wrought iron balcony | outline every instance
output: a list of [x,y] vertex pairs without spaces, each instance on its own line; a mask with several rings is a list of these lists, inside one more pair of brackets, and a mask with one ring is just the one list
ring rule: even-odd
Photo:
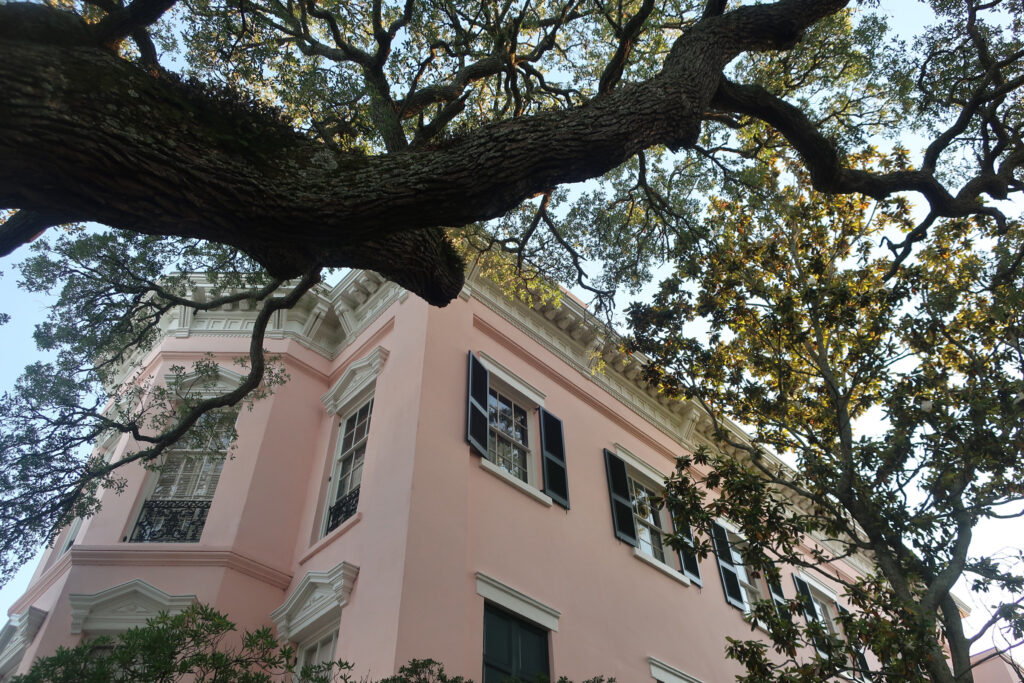
[[328,516],[325,534],[338,527],[343,522],[355,514],[358,504],[360,487],[356,487],[336,501],[328,510]]
[[211,501],[207,500],[150,500],[145,502],[129,542],[198,542],[205,524]]

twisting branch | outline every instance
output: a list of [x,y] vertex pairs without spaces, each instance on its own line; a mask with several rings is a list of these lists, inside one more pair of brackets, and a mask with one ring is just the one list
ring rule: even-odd
[[[171,426],[158,434],[149,433],[143,420],[147,414],[145,409],[126,422],[109,417],[96,406],[76,408],[74,412],[61,411],[60,419],[68,433],[63,436],[49,433],[44,442],[63,445],[62,453],[46,453],[52,472],[41,481],[32,464],[41,454],[30,450],[26,452],[20,446],[35,449],[45,446],[4,434],[4,450],[19,451],[18,462],[9,464],[11,470],[20,472],[17,482],[6,482],[4,488],[8,494],[0,502],[0,524],[4,530],[19,529],[19,534],[0,533],[0,549],[4,556],[4,573],[10,570],[9,560],[18,550],[26,535],[35,534],[37,541],[49,535],[83,509],[88,510],[95,504],[83,499],[92,496],[97,486],[109,483],[117,470],[132,462],[151,463],[180,439],[207,413],[236,404],[258,388],[265,378],[266,364],[263,343],[268,324],[275,312],[291,307],[320,280],[319,270],[306,273],[284,296],[267,298],[257,314],[249,347],[249,373],[239,385],[230,392],[198,401]],[[91,442],[107,431],[131,435],[136,442],[146,446],[108,463],[95,458],[82,463],[77,455],[78,448]],[[59,427],[44,409],[35,411],[35,418],[50,423],[42,430],[31,429],[32,434],[41,435]],[[252,300],[273,290],[265,288],[244,297]]]
[[621,77],[637,39],[643,31],[644,24],[652,12],[655,6],[654,0],[645,0],[638,11],[622,28],[621,31],[617,31],[619,43],[612,58],[606,66],[600,78],[598,92],[605,93],[612,89]]
[[93,31],[98,41],[103,44],[114,44],[140,30],[154,23],[168,10],[176,4],[177,0],[136,0],[125,7],[110,13],[94,26]]

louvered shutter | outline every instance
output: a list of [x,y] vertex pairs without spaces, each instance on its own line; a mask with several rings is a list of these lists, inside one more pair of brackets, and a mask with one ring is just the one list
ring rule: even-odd
[[785,620],[791,622],[792,616],[788,608],[788,604],[782,588],[781,582],[768,579],[767,584],[778,615]]
[[615,536],[621,540],[636,547],[638,543],[635,524],[633,517],[633,508],[630,496],[628,479],[625,462],[605,448],[604,452]]
[[156,499],[188,499],[195,486],[202,458],[190,457],[185,454],[173,453],[168,456],[161,470],[151,498]]
[[468,361],[467,440],[479,455],[486,457],[487,453],[488,433],[488,408],[489,374],[487,369],[470,351]]
[[539,411],[544,481],[544,492],[565,509],[569,509],[569,504],[566,461],[564,442],[563,426],[561,420],[540,407]]
[[201,465],[198,470],[195,488],[191,493],[190,498],[196,500],[211,500],[214,496],[224,462],[224,457],[220,456],[212,455],[201,458]]
[[727,530],[716,522],[712,527],[712,537],[718,561],[724,592],[728,603],[742,610],[746,610],[747,606],[739,579],[739,574],[732,553]]
[[[809,586],[804,580],[794,574],[793,577],[798,595],[804,603],[805,618],[808,624],[821,621],[814,604],[814,600]],[[823,643],[821,637],[815,636],[814,643],[818,649],[822,649]]]
[[697,584],[701,584],[701,579],[698,559],[693,551],[694,544],[690,527],[686,525],[681,528],[675,526],[674,520],[673,525],[679,535],[684,537],[686,544],[678,550],[678,554],[681,568],[684,574]]
[[[863,646],[857,647],[854,643],[850,642],[851,647],[855,653],[855,663],[858,670],[855,674],[856,678],[861,680],[870,675],[870,671]],[[836,607],[839,612],[844,615],[850,615],[849,610],[836,603]]]

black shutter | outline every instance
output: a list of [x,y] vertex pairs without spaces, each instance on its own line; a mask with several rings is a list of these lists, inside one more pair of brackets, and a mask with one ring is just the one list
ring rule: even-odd
[[569,509],[569,502],[563,428],[561,420],[540,407],[539,411],[544,481],[544,492],[565,509]]
[[686,544],[678,550],[678,554],[682,573],[689,577],[695,583],[701,585],[701,579],[698,559],[693,551],[693,542],[692,533],[688,524],[681,528],[675,527],[675,523],[673,519],[673,525],[679,535],[683,536]]
[[781,582],[767,579],[767,584],[778,615],[786,621],[791,622],[792,616],[788,608],[788,602],[784,595]]
[[[863,646],[859,646],[847,640],[855,654],[855,664],[858,670],[854,673],[854,677],[859,680],[864,680],[864,678],[870,676],[870,671]],[[849,610],[836,603],[837,610],[843,615],[850,615]]]
[[604,452],[611,504],[615,537],[636,547],[638,543],[635,525],[633,517],[633,508],[629,492],[629,486],[625,463],[613,453],[605,448]]
[[713,542],[718,561],[724,591],[728,603],[742,610],[746,610],[747,608],[737,569],[733,561],[728,533],[724,527],[716,523],[712,527]]
[[[813,598],[809,585],[802,579],[794,574],[793,577],[798,595],[804,603],[805,618],[808,624],[815,622],[820,622],[817,612],[814,605]],[[816,648],[822,649],[823,643],[821,637],[815,636],[813,639]]]
[[486,457],[488,437],[488,410],[489,372],[470,350],[468,362],[468,377],[467,440],[479,455]]

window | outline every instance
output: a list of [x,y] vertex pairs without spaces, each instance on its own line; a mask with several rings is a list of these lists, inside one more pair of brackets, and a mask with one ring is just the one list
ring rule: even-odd
[[504,394],[498,392],[494,387],[490,387],[488,393],[488,422],[487,459],[522,481],[528,482],[529,440],[526,410]]
[[501,372],[496,363],[490,362],[493,372],[471,351],[469,355],[467,416],[467,440],[475,452],[515,479],[530,486],[535,486],[537,469],[534,441],[534,413],[539,434],[539,452],[543,475],[543,492],[564,508],[569,509],[566,460],[562,421],[539,405],[542,397],[535,395],[533,399],[528,398],[527,393],[534,393],[508,373]]
[[514,678],[531,681],[543,676],[545,681],[549,675],[548,633],[545,629],[523,620],[489,603],[485,603],[484,615],[483,662],[483,683],[499,683]]
[[784,616],[788,614],[781,585],[756,576],[744,566],[740,549],[745,545],[745,540],[733,530],[720,523],[715,523],[712,528],[713,544],[718,560],[721,578],[727,601],[732,605],[746,612],[750,610],[752,603],[769,598],[773,600],[780,615]]
[[[656,506],[654,502],[659,496],[650,480],[661,475],[651,467],[644,466],[651,471],[645,477],[628,465],[622,457],[606,449],[604,453],[612,508],[613,526],[616,537],[633,546],[640,552],[674,569],[691,580],[700,583],[700,573],[696,555],[685,548],[679,551],[674,559],[663,538],[673,526],[670,516],[660,505]],[[689,549],[693,545],[687,528],[684,537],[689,539]],[[626,457],[640,465],[633,457],[622,453]]]
[[665,563],[665,553],[662,539],[661,508],[653,503],[655,496],[654,492],[638,482],[633,478],[629,476],[628,481],[637,535],[638,548],[642,551],[660,561]]
[[820,623],[824,628],[826,635],[837,638],[841,638],[841,631],[838,621],[838,607],[832,595],[816,585],[811,584],[803,578],[794,574],[793,577],[797,592],[804,604],[805,615],[809,623],[814,622]]
[[355,513],[357,509],[362,472],[373,404],[372,396],[341,421],[338,446],[329,486],[328,505],[324,518],[324,535],[336,528]]
[[152,491],[143,506],[130,538],[129,542],[198,542],[200,538],[228,451],[234,436],[234,424],[236,413],[205,413],[190,432],[170,449],[156,476]]
[[69,551],[76,541],[83,519],[82,517],[75,517],[70,525],[66,536],[61,546],[58,556],[62,555]]
[[[846,640],[842,630],[839,615],[849,612],[837,603],[832,592],[809,579],[794,574],[793,578],[797,591],[804,604],[804,613],[808,623],[815,622],[821,624],[825,632],[825,637]],[[851,648],[852,661],[848,662],[851,675],[858,680],[863,680],[863,676],[870,672],[864,649]],[[815,638],[815,645],[819,650],[823,649],[819,638]]]
[[299,644],[296,650],[298,655],[296,671],[301,673],[304,667],[312,667],[332,662],[337,644],[338,630],[334,629],[326,633],[323,633]]

